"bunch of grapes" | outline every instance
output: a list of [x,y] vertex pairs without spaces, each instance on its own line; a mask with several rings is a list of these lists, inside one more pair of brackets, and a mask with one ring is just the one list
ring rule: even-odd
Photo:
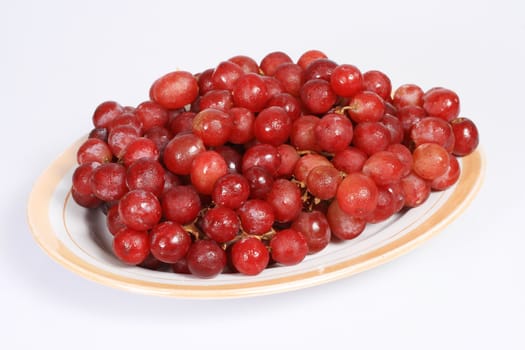
[[73,199],[82,207],[102,209],[106,215],[108,231],[113,234],[113,252],[123,263],[210,278],[222,272],[237,272],[255,276],[269,266],[298,264],[308,255],[321,251],[332,241],[350,240],[361,234],[368,223],[378,223],[401,211],[421,205],[433,191],[446,190],[458,180],[460,173],[457,157],[468,155],[476,149],[479,139],[477,128],[470,119],[459,117],[460,106],[457,94],[447,88],[435,87],[426,91],[414,84],[403,84],[393,91],[389,77],[376,69],[362,73],[355,65],[336,63],[319,50],[309,50],[295,62],[284,52],[271,52],[258,63],[248,56],[236,56],[198,74],[182,71],[168,73],[152,83],[148,100],[135,107],[123,106],[113,101],[102,102],[92,116],[94,127],[77,152],[78,165],[73,174],[71,193]]

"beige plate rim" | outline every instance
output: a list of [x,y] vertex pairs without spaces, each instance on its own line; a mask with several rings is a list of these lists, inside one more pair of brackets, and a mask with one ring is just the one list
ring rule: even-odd
[[27,218],[34,239],[45,252],[56,262],[75,273],[98,283],[112,287],[145,294],[182,298],[206,298],[210,299],[247,297],[279,293],[313,286],[341,279],[372,268],[387,262],[415,248],[439,232],[461,214],[473,200],[481,187],[484,179],[485,169],[485,159],[483,151],[479,149],[467,157],[461,158],[462,174],[457,184],[444,204],[418,226],[411,229],[408,233],[362,255],[327,267],[321,270],[309,271],[288,276],[259,281],[255,280],[233,284],[207,286],[205,283],[197,285],[187,285],[167,284],[134,279],[106,271],[87,262],[77,256],[63,243],[58,238],[53,230],[49,214],[50,201],[56,188],[65,175],[76,163],[76,151],[85,138],[84,136],[72,145],[50,164],[36,181],[29,197],[27,209]]

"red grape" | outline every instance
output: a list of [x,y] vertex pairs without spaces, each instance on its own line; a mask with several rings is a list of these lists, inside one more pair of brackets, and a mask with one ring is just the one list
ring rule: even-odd
[[274,261],[283,265],[295,265],[303,261],[309,250],[307,242],[303,234],[293,229],[283,229],[285,230],[278,231],[272,238],[270,242],[271,256]]
[[469,154],[473,152],[477,147],[479,143],[479,134],[476,126],[470,119],[462,117],[463,118],[457,118],[451,121],[452,130],[455,137],[455,144],[453,150],[454,155],[460,156],[464,156]]
[[293,222],[291,228],[301,233],[304,237],[307,243],[309,253],[315,253],[320,251],[326,247],[330,241],[331,235],[330,227],[325,215],[319,211],[314,211],[310,212],[301,212]]
[[218,206],[217,207],[211,208],[206,211],[202,217],[201,227],[204,233],[211,239],[219,243],[224,243],[230,241],[236,237],[239,232],[240,226],[239,219],[235,211],[228,207]]
[[125,194],[119,201],[118,206],[119,216],[126,226],[134,230],[140,231],[149,230],[160,221],[162,214],[161,205],[157,197],[151,192],[138,189],[140,190],[132,190]]
[[362,75],[360,71],[356,66],[348,64],[343,64],[338,66],[334,69],[330,78],[330,83],[333,90],[337,95],[345,97],[352,97],[363,89],[363,79]]
[[211,278],[222,272],[226,265],[227,261],[227,256],[223,249],[213,240],[198,240],[191,245],[186,256],[187,268],[194,275],[203,278]]
[[335,200],[331,202],[326,215],[328,222],[330,226],[331,232],[335,237],[341,240],[348,240],[353,239],[360,235],[364,230],[366,226],[366,221],[365,219],[349,215],[339,207],[338,201]]
[[273,76],[280,65],[284,63],[292,63],[292,59],[285,53],[280,51],[276,51],[268,54],[261,60],[260,64],[260,68],[263,73],[268,76]]
[[264,234],[270,231],[274,222],[274,208],[266,201],[258,199],[250,199],[241,206],[237,211],[243,230],[249,234],[260,235]]
[[428,90],[423,96],[423,107],[428,114],[428,115],[441,118],[447,121],[450,121],[454,119],[459,115],[460,107],[459,96],[451,90],[444,88],[438,87]]
[[97,138],[89,138],[84,141],[77,151],[77,163],[80,164],[95,162],[102,163],[111,162],[113,155],[107,143]]
[[338,188],[336,198],[339,206],[343,211],[349,215],[357,217],[365,217],[374,211],[377,205],[378,195],[378,188],[374,181],[368,176],[361,173],[353,173],[348,175],[341,183]]
[[149,239],[149,235],[147,231],[138,231],[128,228],[123,228],[114,236],[113,243],[113,251],[116,257],[126,264],[137,265],[141,263],[146,259],[150,252]]
[[174,71],[163,76],[154,82],[150,89],[150,98],[165,108],[170,109],[175,109],[183,107],[191,103],[197,96],[199,92],[199,87],[196,79],[191,73],[184,71]]
[[449,166],[449,153],[440,145],[432,143],[425,143],[418,146],[413,153],[413,169],[416,174],[427,180],[432,180],[444,174]]
[[171,264],[175,263],[184,257],[188,251],[192,242],[191,237],[180,224],[169,221],[165,221],[151,228],[150,237],[150,249],[153,256],[160,261]]
[[283,223],[292,221],[298,216],[301,211],[302,206],[301,195],[299,190],[295,184],[286,179],[278,179],[274,181],[271,189],[266,198],[267,202],[271,204],[274,210],[275,217],[275,221]]
[[267,247],[258,239],[254,237],[246,237],[234,243],[231,249],[231,257],[232,263],[236,270],[246,275],[257,275],[265,269],[269,262],[270,258],[270,254]]
[[218,179],[215,183],[212,194],[212,200],[218,205],[227,207],[233,209],[239,208],[248,198],[250,194],[250,184],[246,178],[242,175],[234,173],[224,175]]
[[196,219],[201,209],[201,201],[199,195],[192,186],[176,186],[164,192],[163,196],[161,198],[162,211],[166,219],[182,224],[186,224],[190,223]]
[[343,115],[334,113],[330,113],[324,115],[315,126],[314,133],[317,143],[324,151],[333,153],[336,152],[341,151],[347,148],[352,140],[353,136],[353,126],[349,119]]

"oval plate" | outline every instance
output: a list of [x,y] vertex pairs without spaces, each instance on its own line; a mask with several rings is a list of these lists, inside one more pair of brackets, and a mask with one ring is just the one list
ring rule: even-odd
[[457,184],[446,191],[432,193],[429,199],[421,206],[407,211],[379,224],[369,225],[359,237],[349,241],[333,243],[320,252],[309,256],[300,264],[287,267],[277,266],[268,268],[255,277],[238,274],[223,274],[211,279],[202,279],[191,276],[162,271],[153,271],[138,267],[124,265],[115,258],[111,251],[111,236],[105,228],[105,216],[98,210],[94,211],[79,207],[70,197],[71,176],[76,166],[76,152],[84,137],[70,147],[49,166],[36,182],[29,198],[27,214],[33,237],[51,258],[68,269],[86,278],[105,285],[139,293],[182,298],[236,298],[277,293],[304,288],[344,278],[387,262],[413,249],[440,231],[463,211],[473,199],[481,186],[484,173],[484,156],[479,150],[468,156],[460,159],[462,174]]

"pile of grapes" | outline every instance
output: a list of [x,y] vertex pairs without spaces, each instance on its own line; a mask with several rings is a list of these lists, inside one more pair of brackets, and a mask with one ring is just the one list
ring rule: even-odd
[[87,208],[100,208],[106,214],[108,231],[113,235],[113,252],[123,263],[210,278],[222,272],[237,272],[255,276],[269,266],[298,264],[308,255],[321,251],[332,241],[350,240],[360,235],[368,224],[382,221],[401,211],[421,205],[432,192],[449,188],[459,179],[460,169],[457,158],[474,152],[479,142],[477,127],[470,119],[459,117],[460,106],[457,94],[447,88],[435,87],[426,91],[414,84],[403,84],[393,91],[389,77],[376,69],[362,73],[355,65],[335,63],[319,50],[306,51],[296,62],[283,52],[270,52],[259,63],[247,56],[236,56],[198,74],[178,70],[162,76],[151,85],[148,100],[133,108],[111,101],[102,102],[95,110],[92,119],[94,127],[77,152],[78,166],[73,173],[71,194],[76,203]]

